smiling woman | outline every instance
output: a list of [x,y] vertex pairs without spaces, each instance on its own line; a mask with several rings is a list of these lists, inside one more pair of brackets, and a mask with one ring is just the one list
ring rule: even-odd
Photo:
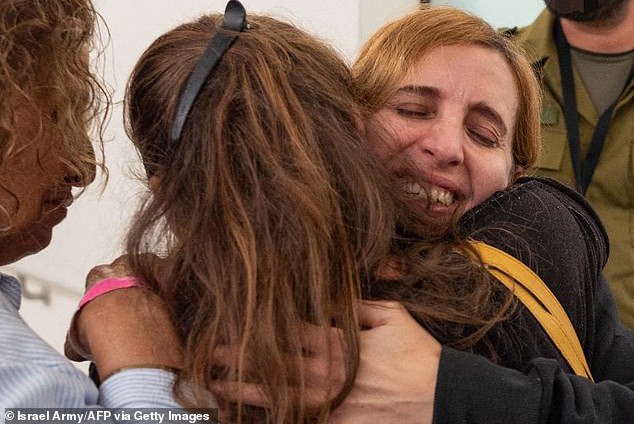
[[[384,107],[368,121],[368,138],[403,181],[408,192],[421,198],[426,208],[428,204],[430,211],[437,214],[453,213],[458,208],[465,210],[477,205],[497,191],[508,187],[517,174],[518,169],[513,160],[513,138],[518,106],[516,82],[505,59],[495,50],[475,45],[452,45],[430,49],[412,68]],[[414,166],[404,166],[413,162]],[[405,155],[409,161],[403,161]]]
[[[520,49],[506,36],[477,17],[453,8],[425,7],[384,26],[366,42],[353,69],[357,97],[367,109],[366,134],[421,212],[458,221],[460,235],[493,245],[521,260],[543,279],[564,308],[574,327],[568,334],[579,339],[596,382],[569,375],[572,370],[541,327],[522,305],[517,305],[505,320],[485,332],[494,353],[482,349],[482,340],[469,347],[452,343],[452,327],[443,327],[418,312],[421,304],[446,302],[448,313],[438,321],[447,320],[467,294],[487,292],[484,283],[464,287],[465,280],[454,282],[454,292],[444,297],[430,291],[434,280],[406,293],[399,299],[419,323],[444,345],[438,363],[428,360],[433,348],[404,318],[382,316],[382,330],[363,332],[360,365],[353,390],[335,413],[338,423],[368,422],[381,417],[383,422],[431,422],[435,424],[462,422],[592,422],[631,423],[634,416],[632,397],[634,334],[620,325],[614,302],[602,274],[608,255],[608,238],[595,212],[579,194],[553,180],[517,176],[530,171],[540,151],[540,91],[533,69]],[[499,308],[504,291],[493,296],[467,299],[472,309],[461,316],[467,329],[483,307]],[[453,288],[447,284],[437,291],[447,293]],[[494,362],[484,360],[471,353],[483,354]],[[611,408],[598,408],[598,404],[610,404]],[[405,405],[395,412],[393,405]]]
[[[352,70],[359,100],[368,110],[366,123],[368,139],[402,181],[404,189],[422,200],[421,208],[438,215],[460,214],[480,203],[496,191],[508,187],[522,172],[532,168],[540,151],[538,114],[541,96],[531,66],[520,50],[484,22],[466,13],[450,8],[437,7],[424,9],[388,24],[375,33],[362,48]],[[428,38],[422,34],[434,34]]]

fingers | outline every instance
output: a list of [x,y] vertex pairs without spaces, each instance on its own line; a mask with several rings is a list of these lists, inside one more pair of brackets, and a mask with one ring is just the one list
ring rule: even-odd
[[[327,402],[333,401],[343,388],[346,377],[344,354],[345,350],[342,331],[336,328],[320,326],[308,323],[304,323],[301,328],[299,334],[303,354],[298,358],[292,354],[288,354],[288,362],[299,361],[299,366],[303,372],[303,380],[305,384],[300,394],[299,388],[294,389],[299,397],[299,394],[309,408],[321,407]],[[260,385],[251,382],[219,381],[213,383],[211,389],[217,397],[230,402],[241,402],[245,404],[261,407],[271,407],[271,401],[265,394]],[[223,345],[215,349],[212,360],[215,366],[222,367],[236,366],[236,359],[239,355],[239,347]],[[250,363],[245,363],[243,372],[247,376],[254,371]],[[297,374],[292,378],[297,381]],[[288,382],[292,386],[294,382]]]
[[339,358],[343,356],[344,347],[343,346],[342,331],[336,328],[319,326],[304,322],[300,330],[300,336],[303,349],[307,352],[314,355],[324,354],[329,352],[335,358]]
[[[93,267],[88,274],[86,278],[86,289],[88,289],[99,281],[110,278],[120,278],[133,276],[134,273],[130,264],[130,259],[129,255],[122,255],[114,260],[109,264],[103,264]],[[152,254],[147,253],[139,256],[145,261],[147,261],[152,272],[155,280],[161,280],[161,276],[165,274],[165,271],[168,265],[164,259]]]
[[[334,359],[342,358],[344,354],[344,346],[343,335],[340,329],[329,327],[324,327],[315,325],[308,323],[303,323],[299,331],[300,340],[305,356],[326,356],[329,354]],[[229,365],[237,356],[239,352],[236,346],[219,346],[214,353],[213,360],[224,365]]]
[[214,395],[227,401],[236,403],[241,402],[244,404],[260,407],[267,408],[271,407],[271,402],[257,384],[247,383],[239,383],[231,381],[225,381],[217,380],[212,383],[210,388]]
[[[332,328],[323,328],[306,323],[303,329],[302,340],[307,356],[302,356],[298,359],[291,354],[288,354],[288,362],[300,360],[299,367],[303,370],[305,385],[302,396],[308,407],[318,407],[329,401],[333,400],[343,388],[346,376],[340,330]],[[247,382],[241,384],[230,381],[216,381],[212,388],[213,393],[227,401],[236,402],[241,401],[245,404],[263,407],[270,407],[270,400],[264,394],[259,385]],[[239,353],[239,346],[217,346],[213,354],[213,362],[216,367],[228,367],[234,365]],[[246,362],[244,372],[247,376],[255,370]],[[331,339],[330,346],[332,350],[328,352],[328,338]]]

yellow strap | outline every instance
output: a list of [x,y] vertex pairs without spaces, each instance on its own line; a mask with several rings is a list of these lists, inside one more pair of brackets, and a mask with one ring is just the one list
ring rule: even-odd
[[593,381],[591,372],[575,330],[567,314],[557,299],[540,277],[521,261],[501,250],[482,242],[471,240],[472,245],[476,248],[483,262],[487,266],[490,273],[511,290],[533,315],[552,340],[570,366],[577,375],[585,377]]

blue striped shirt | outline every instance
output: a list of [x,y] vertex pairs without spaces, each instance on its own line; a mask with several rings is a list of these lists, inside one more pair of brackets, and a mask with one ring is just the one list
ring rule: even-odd
[[166,371],[155,369],[134,369],[121,371],[106,379],[99,390],[88,377],[37,335],[24,321],[19,314],[21,299],[21,285],[16,279],[8,275],[0,274],[0,424],[5,422],[5,408],[22,407],[55,408],[76,408],[100,406],[110,408],[179,408],[172,395],[174,375]]

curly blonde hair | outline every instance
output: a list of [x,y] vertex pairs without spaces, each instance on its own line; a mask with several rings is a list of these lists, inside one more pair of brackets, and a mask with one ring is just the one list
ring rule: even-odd
[[103,154],[102,132],[108,109],[108,94],[102,82],[91,71],[88,65],[88,53],[97,46],[98,15],[90,0],[1,0],[0,5],[0,117],[0,165],[4,164],[14,154],[20,150],[20,135],[15,123],[14,111],[16,98],[32,107],[41,123],[46,119],[52,121],[60,137],[47,138],[47,142],[58,143],[52,151],[57,152],[60,161],[66,165],[77,178],[73,185],[84,186],[94,179],[97,166],[105,171],[101,160],[97,161],[92,145],[88,141],[88,135],[91,129],[97,129],[97,148]]

